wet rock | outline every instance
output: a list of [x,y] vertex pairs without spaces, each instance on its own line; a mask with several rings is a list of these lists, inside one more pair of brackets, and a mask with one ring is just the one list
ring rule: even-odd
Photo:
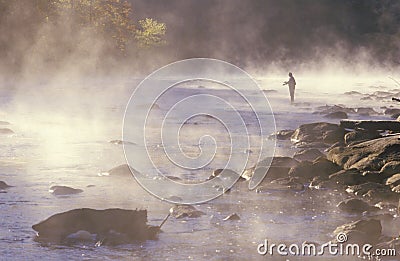
[[232,220],[236,220],[234,221],[239,220],[240,220],[239,214],[238,216],[236,213],[232,213],[234,214],[231,214],[223,219],[225,221]]
[[99,175],[102,176],[121,177],[133,178],[133,175],[131,171],[133,171],[133,173],[138,172],[132,168],[127,164],[123,164],[109,170],[105,172],[100,173]]
[[294,132],[294,130],[281,130],[279,131],[274,134],[273,135],[277,138],[275,139],[282,140],[288,140],[290,139]]
[[330,175],[328,179],[332,181],[339,185],[347,185],[349,186],[363,184],[369,182],[373,182],[377,183],[381,181],[380,177],[376,175],[365,175],[356,169],[350,169],[346,170],[341,170],[337,172]]
[[306,149],[298,151],[294,154],[293,158],[299,161],[313,161],[319,157],[324,155],[320,150],[313,148],[309,149]]
[[171,215],[177,219],[188,217],[189,218],[198,218],[205,214],[205,213],[201,211],[196,209],[194,206],[190,205],[177,205],[173,207],[170,210]]
[[395,174],[400,173],[400,161],[390,161],[383,165],[383,166],[380,170],[380,172],[379,172],[381,176],[387,178],[385,177],[390,177]]
[[307,149],[312,148],[325,149],[329,147],[330,145],[326,143],[322,142],[297,142],[299,143],[295,143],[295,147],[299,149]]
[[[147,225],[147,210],[135,210],[113,209],[98,210],[86,208],[81,209],[76,209],[61,213],[56,214],[41,222],[32,226],[37,233],[36,241],[44,242],[65,243],[68,236],[72,234],[79,235],[90,236],[86,232],[105,238],[112,231],[123,234],[131,241],[154,239],[160,228]],[[87,231],[85,232],[78,232],[80,231]]]
[[321,157],[316,159],[316,160],[312,162],[304,161],[300,163],[296,166],[291,168],[288,174],[291,177],[298,177],[302,179],[304,181],[308,181],[312,179],[312,178],[316,176],[320,176],[325,178],[329,177],[329,175],[336,172],[340,170],[339,166],[323,157]]
[[351,213],[362,213],[367,211],[372,212],[379,210],[379,208],[372,206],[371,206],[366,202],[360,199],[359,199],[351,198],[353,199],[348,199],[340,202],[337,206],[340,210]]
[[246,179],[242,176],[240,175],[236,172],[232,170],[228,169],[218,169],[214,170],[211,176],[206,179],[209,180],[213,179],[217,177],[227,179],[225,178],[232,179],[236,179],[239,181],[245,181]]
[[8,128],[0,128],[0,134],[9,135],[10,134],[14,134],[14,131]]
[[127,141],[119,140],[112,140],[108,142],[116,145],[124,145],[122,144],[129,145],[137,145],[136,143]]
[[333,112],[325,115],[324,117],[331,119],[347,119],[348,117],[347,113],[342,111],[336,111],[338,112]]
[[[354,145],[346,147],[340,147],[334,148],[328,152],[327,158],[345,169],[355,168],[362,171],[371,170],[380,171],[385,164],[389,162],[394,161],[400,158],[400,140],[396,137],[390,136],[388,137],[380,138],[364,142]],[[396,169],[395,166],[388,165],[385,169],[383,174],[387,174]],[[398,174],[400,171],[397,171]]]
[[375,219],[368,219],[364,220],[360,220],[342,225],[336,228],[333,233],[336,236],[341,233],[347,234],[347,239],[346,243],[368,243],[373,244],[379,241],[382,231],[382,227],[380,221]]
[[341,120],[340,122],[340,126],[347,129],[362,129],[371,131],[375,130],[399,132],[400,130],[400,124],[398,121],[388,120]]
[[334,106],[328,105],[324,105],[326,106],[320,106],[316,108],[317,112],[315,113],[322,114],[328,114],[337,112],[354,113],[355,113],[355,110],[351,108],[348,108],[344,106],[340,105],[332,105]]
[[338,141],[343,140],[344,134],[344,129],[339,126],[340,125],[322,122],[317,123],[313,123],[301,125],[298,129],[296,129],[291,138],[292,141],[296,143],[300,142],[304,142],[308,143],[313,142],[322,142],[332,144]]
[[299,162],[293,158],[287,157],[281,157],[277,156],[272,158],[268,157],[259,162],[256,166],[246,170],[243,172],[242,177],[248,180],[256,173],[262,175],[263,175],[267,172],[266,176],[264,180],[271,181],[271,180],[283,177],[287,177],[289,171],[291,167],[296,166]]
[[360,196],[362,196],[371,190],[381,190],[386,189],[388,188],[384,185],[379,183],[370,182],[365,183],[356,185],[348,186],[348,189],[347,187],[346,192]]
[[84,191],[81,189],[76,189],[71,187],[65,186],[52,186],[51,188],[50,186],[49,192],[55,195],[59,196],[64,195],[68,195],[81,193]]
[[399,200],[400,195],[399,194],[392,191],[389,187],[379,183],[369,182],[367,183],[350,186],[346,189],[346,192],[362,197],[367,200],[375,204],[381,201],[392,203],[397,203]]
[[357,108],[356,113],[362,116],[378,115],[377,114],[379,113],[377,112],[372,108],[370,107],[359,107],[361,108]]
[[356,131],[352,131],[348,133],[345,134],[344,139],[346,144],[349,145],[350,143],[357,142],[365,141],[375,139],[382,137],[381,136],[379,132],[375,130],[358,130]]
[[2,181],[0,181],[0,189],[6,189],[11,187],[13,186],[8,185],[6,182]]
[[70,245],[70,244],[74,244],[88,242],[95,242],[97,238],[97,236],[96,234],[92,234],[89,232],[84,230],[80,230],[76,232],[69,235],[64,239],[64,243]]

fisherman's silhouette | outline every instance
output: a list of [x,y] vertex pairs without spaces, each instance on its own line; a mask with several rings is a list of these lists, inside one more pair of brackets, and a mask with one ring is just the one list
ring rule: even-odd
[[289,86],[289,90],[290,94],[291,102],[293,105],[294,99],[294,95],[296,83],[295,78],[294,78],[292,73],[290,71],[289,74],[289,80],[283,83],[283,85],[287,85]]

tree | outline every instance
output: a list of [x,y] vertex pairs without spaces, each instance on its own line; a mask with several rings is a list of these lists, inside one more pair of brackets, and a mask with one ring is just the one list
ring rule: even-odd
[[140,46],[145,47],[158,46],[164,44],[165,44],[165,40],[163,38],[166,32],[166,24],[164,23],[160,23],[155,20],[150,18],[147,18],[143,20],[138,21],[141,28],[136,30],[135,33],[135,38],[138,42]]

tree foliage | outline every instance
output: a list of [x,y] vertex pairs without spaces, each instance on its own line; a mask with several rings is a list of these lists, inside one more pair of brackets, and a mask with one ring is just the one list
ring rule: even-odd
[[155,20],[150,18],[147,18],[143,20],[138,21],[141,28],[136,30],[135,33],[135,38],[138,42],[140,46],[147,47],[160,45],[165,44],[165,40],[163,38],[166,32],[166,24],[164,23],[160,23]]

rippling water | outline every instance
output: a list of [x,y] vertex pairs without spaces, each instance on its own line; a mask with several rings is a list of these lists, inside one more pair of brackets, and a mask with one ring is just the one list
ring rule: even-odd
[[[91,245],[63,246],[39,244],[33,240],[35,233],[30,226],[56,213],[82,207],[105,209],[116,207],[129,209],[144,208],[148,210],[149,224],[158,225],[168,212],[172,205],[161,201],[144,191],[133,179],[121,179],[97,175],[125,162],[122,146],[107,142],[121,137],[122,119],[126,103],[132,90],[137,82],[129,79],[113,91],[113,80],[103,82],[89,82],[87,90],[84,85],[78,85],[71,91],[69,86],[47,90],[43,96],[35,95],[36,99],[30,99],[29,93],[3,92],[1,96],[2,103],[0,119],[12,123],[7,126],[15,131],[15,136],[1,136],[0,165],[0,179],[14,186],[5,193],[0,193],[0,260],[36,260],[40,258],[48,260],[177,260],[230,260],[271,259],[257,255],[257,245],[267,239],[274,243],[301,243],[305,241],[323,243],[331,239],[330,234],[338,225],[348,222],[352,218],[338,212],[334,206],[347,195],[335,191],[318,191],[257,193],[248,190],[246,184],[239,183],[228,193],[210,202],[196,206],[207,214],[197,219],[168,219],[158,240],[134,244],[95,247]],[[296,106],[289,106],[287,89],[281,86],[280,80],[264,79],[259,81],[263,89],[276,91],[265,91],[275,115],[277,129],[295,129],[299,124],[327,120],[321,116],[312,113],[318,105],[341,103],[353,107],[363,107],[372,106],[381,111],[380,106],[393,104],[389,101],[369,102],[360,101],[359,97],[342,95],[343,91],[355,89],[364,93],[395,88],[392,83],[369,82],[365,83],[351,83],[338,89],[332,88],[324,90],[317,82],[305,79],[299,82]],[[55,197],[47,191],[51,185],[67,185],[85,190],[80,194],[62,197]],[[186,175],[166,168],[164,174],[197,180],[204,179],[212,168],[201,174]],[[275,154],[292,156],[295,150],[289,142],[278,142]],[[223,132],[218,123],[206,119],[200,120],[203,130],[214,129],[216,135]],[[185,144],[188,154],[196,155],[199,145],[195,142]],[[234,212],[240,216],[240,221],[222,221],[225,217]],[[191,90],[183,88],[176,95]],[[230,147],[225,140],[221,147]],[[79,90],[79,95],[74,95],[74,90]],[[279,256],[272,259],[282,260]]]

